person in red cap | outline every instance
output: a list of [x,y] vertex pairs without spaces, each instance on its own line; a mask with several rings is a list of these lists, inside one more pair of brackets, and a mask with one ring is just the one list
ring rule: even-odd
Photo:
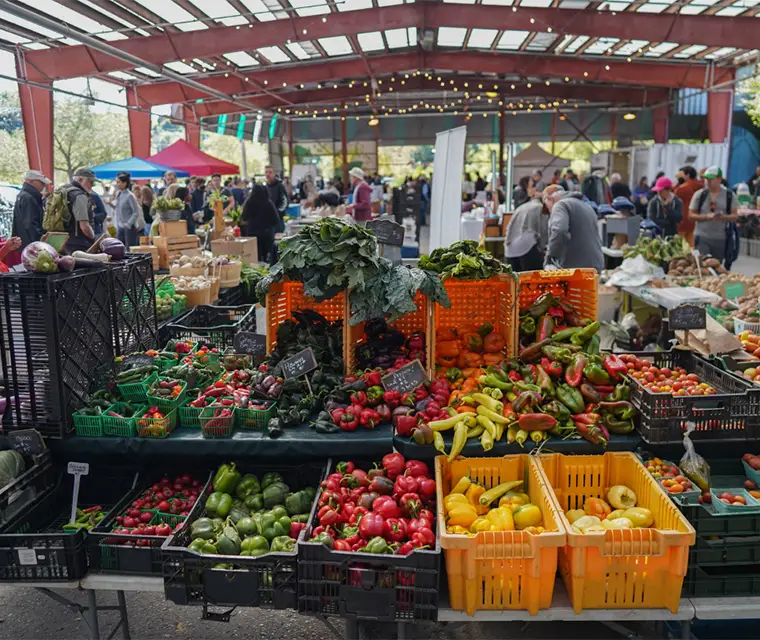
[[678,225],[683,218],[683,202],[673,192],[673,182],[667,177],[663,176],[658,178],[653,188],[656,195],[649,202],[647,208],[647,217],[659,226],[664,236],[672,236],[678,234]]

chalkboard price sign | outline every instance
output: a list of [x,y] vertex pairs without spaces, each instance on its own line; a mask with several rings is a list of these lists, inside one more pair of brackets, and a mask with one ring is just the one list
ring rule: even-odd
[[146,366],[150,366],[154,364],[154,357],[146,354],[133,354],[124,358],[122,364],[122,369],[125,370]]
[[25,429],[23,430],[12,431],[8,433],[8,439],[11,447],[22,454],[31,455],[37,455],[41,453],[45,450],[45,445],[41,435],[36,429]]
[[256,356],[266,356],[266,336],[250,332],[240,331],[235,335],[233,343],[235,352],[243,354],[250,354]]
[[281,366],[284,378],[297,378],[305,375],[318,367],[314,355],[313,350],[309,347],[282,361]]
[[676,330],[697,330],[706,328],[706,308],[699,306],[686,304],[675,308],[670,311],[669,318],[669,324],[671,329]]
[[388,374],[381,379],[383,387],[387,390],[395,390],[401,393],[412,391],[424,383],[426,379],[425,372],[419,360],[414,361],[400,368],[396,371]]
[[367,223],[367,228],[375,233],[378,243],[399,246],[403,246],[404,234],[404,229],[403,225],[399,224],[394,221],[385,219],[373,220]]

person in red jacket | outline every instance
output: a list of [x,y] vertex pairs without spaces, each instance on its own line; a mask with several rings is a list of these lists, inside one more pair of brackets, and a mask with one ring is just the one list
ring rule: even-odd
[[369,184],[365,181],[363,170],[357,167],[353,167],[349,172],[350,181],[353,187],[353,203],[346,207],[347,213],[352,214],[356,222],[365,222],[371,220],[372,216],[371,201],[371,194],[372,190]]
[[689,215],[689,206],[694,195],[698,191],[704,187],[703,181],[698,179],[696,170],[691,166],[684,166],[679,170],[683,175],[684,181],[674,188],[674,193],[684,204],[683,218],[678,227],[678,233],[687,240],[692,247],[694,247],[694,234],[696,223]]

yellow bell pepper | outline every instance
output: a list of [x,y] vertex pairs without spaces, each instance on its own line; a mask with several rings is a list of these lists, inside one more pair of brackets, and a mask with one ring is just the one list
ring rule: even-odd
[[480,496],[484,494],[486,490],[484,486],[472,483],[465,493],[465,495],[470,504],[474,506],[478,506],[480,504],[479,501]]
[[447,526],[452,526],[459,525],[469,529],[474,521],[479,517],[475,510],[471,505],[458,504],[449,511],[447,518]]
[[452,509],[454,505],[470,505],[470,504],[465,495],[457,493],[458,494],[450,494],[444,498],[444,506],[447,512]]
[[486,517],[478,517],[472,524],[470,530],[473,533],[478,533],[482,531],[495,531],[495,525]]
[[511,510],[507,507],[499,507],[490,510],[486,517],[493,525],[495,528],[492,530],[501,531],[512,531],[515,529],[513,517]]
[[542,514],[538,506],[532,504],[528,504],[521,507],[513,514],[515,525],[518,530],[522,530],[530,526],[538,526],[542,524]]
[[454,534],[458,534],[471,535],[470,531],[459,525],[455,525],[447,527],[447,533]]

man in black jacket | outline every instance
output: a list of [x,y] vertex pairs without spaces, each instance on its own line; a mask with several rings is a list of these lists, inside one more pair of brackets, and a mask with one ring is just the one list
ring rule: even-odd
[[273,167],[267,166],[265,169],[265,174],[269,196],[277,211],[280,219],[277,230],[281,234],[285,229],[284,218],[288,205],[288,198],[287,193],[283,184],[277,177]]
[[39,241],[45,232],[42,225],[44,210],[42,196],[42,191],[52,182],[40,171],[30,170],[24,174],[24,183],[18,195],[14,205],[12,228],[12,236],[18,236],[22,240],[21,249],[35,241]]

